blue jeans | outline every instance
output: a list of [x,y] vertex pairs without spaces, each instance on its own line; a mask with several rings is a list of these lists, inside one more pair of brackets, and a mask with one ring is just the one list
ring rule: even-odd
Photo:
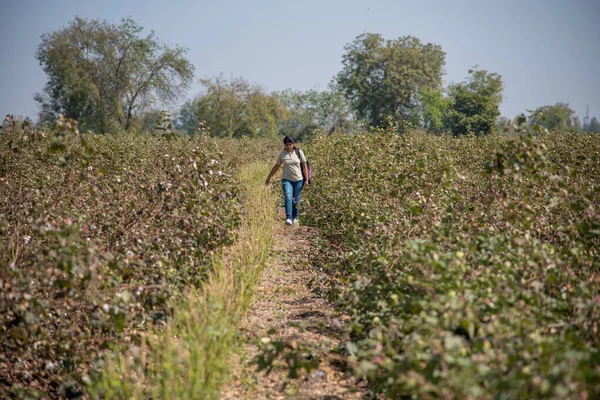
[[300,203],[300,199],[302,188],[303,188],[304,180],[300,180],[295,182],[285,179],[282,179],[282,187],[284,195],[285,210],[286,214],[286,219],[297,219],[299,211],[298,210]]

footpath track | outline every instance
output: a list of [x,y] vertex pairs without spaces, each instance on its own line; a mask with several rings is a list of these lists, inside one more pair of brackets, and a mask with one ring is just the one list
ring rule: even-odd
[[325,356],[318,368],[291,381],[287,379],[287,370],[282,362],[276,362],[270,373],[258,372],[252,361],[259,351],[257,344],[272,330],[278,332],[271,339],[290,341],[312,348],[322,349],[324,354],[343,340],[342,322],[328,303],[310,291],[307,285],[317,273],[309,267],[306,258],[310,250],[310,237],[313,233],[310,228],[284,226],[281,211],[278,217],[275,207],[279,194],[265,187],[263,183],[268,171],[268,164],[256,163],[242,167],[239,174],[244,199],[241,224],[236,242],[215,256],[212,270],[201,288],[184,292],[173,303],[174,314],[165,328],[146,334],[137,355],[119,354],[107,364],[102,377],[92,389],[92,398],[145,399],[358,399],[364,398],[365,391],[348,378]]
[[272,330],[278,332],[270,338],[277,340],[293,341],[317,348],[333,348],[343,340],[340,319],[326,300],[317,296],[308,289],[307,284],[317,274],[308,264],[306,258],[310,248],[310,236],[315,233],[308,227],[290,227],[283,224],[283,215],[281,209],[274,230],[275,235],[272,253],[257,288],[253,304],[248,312],[241,321],[240,330],[244,345],[241,354],[236,355],[232,361],[234,368],[231,384],[225,386],[221,394],[222,399],[363,399],[366,391],[358,386],[351,378],[345,376],[332,360],[324,359],[317,369],[294,380],[288,380],[286,367],[281,362],[267,375],[263,372],[256,372],[256,367],[250,362],[258,352],[257,342]]

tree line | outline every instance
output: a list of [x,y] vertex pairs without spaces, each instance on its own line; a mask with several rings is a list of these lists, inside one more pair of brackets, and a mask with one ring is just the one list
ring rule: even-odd
[[[500,115],[499,107],[503,98],[504,83],[500,74],[475,67],[470,70],[464,81],[443,87],[442,78],[446,55],[440,45],[423,42],[410,35],[387,41],[381,34],[363,33],[345,46],[341,71],[333,77],[325,90],[296,91],[291,89],[269,92],[262,87],[239,77],[226,78],[222,75],[201,79],[202,91],[177,109],[169,123],[176,131],[192,134],[201,126],[210,130],[211,135],[221,137],[270,137],[288,135],[301,140],[320,129],[330,132],[340,130],[348,132],[365,127],[382,127],[392,122],[401,123],[400,128],[420,128],[436,133],[449,132],[455,135],[471,134],[482,135],[498,130],[509,130],[520,123],[537,124],[549,129],[557,128],[600,132],[599,124],[595,117],[584,127],[568,104],[561,103],[532,110],[528,117],[521,115],[512,120]],[[61,115],[78,121],[81,131],[107,132],[154,130],[158,121],[165,121],[161,109],[173,106],[186,95],[194,78],[194,67],[186,57],[186,48],[162,44],[153,32],[143,36],[143,28],[130,19],[123,19],[118,25],[99,19],[91,20],[76,18],[65,28],[43,35],[35,55],[49,78],[44,89],[34,97],[40,108],[39,124],[53,124]]]

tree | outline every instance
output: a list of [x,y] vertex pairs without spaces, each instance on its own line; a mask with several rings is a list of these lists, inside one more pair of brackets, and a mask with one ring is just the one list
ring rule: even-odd
[[195,100],[187,100],[180,108],[176,115],[175,122],[176,129],[183,131],[191,135],[195,133],[198,126],[198,120],[196,115],[197,109],[197,105]]
[[445,115],[446,111],[450,104],[450,99],[444,97],[440,90],[425,88],[420,92],[419,111],[421,122],[421,126],[426,130],[431,132],[438,133],[442,131],[444,126],[443,123],[443,116]]
[[154,131],[157,125],[157,121],[161,120],[162,110],[155,108],[150,108],[145,110],[141,113],[136,116],[135,121],[137,130],[143,132],[148,132],[150,133]]
[[475,69],[469,70],[469,77],[463,82],[449,86],[450,105],[443,119],[445,127],[455,135],[473,134],[480,135],[491,133],[496,128],[497,119],[500,115],[499,106],[502,100],[503,84],[501,76],[496,73]]
[[285,117],[286,110],[281,100],[277,94],[266,94],[262,87],[251,84],[242,78],[233,78],[229,81],[223,78],[222,74],[214,78],[200,80],[205,90],[196,100],[196,118],[198,122],[204,121],[211,130],[211,135],[219,137],[273,137],[277,135],[279,122]]
[[279,130],[280,135],[292,137],[295,141],[301,141],[311,136],[313,132],[321,127],[317,121],[317,107],[314,101],[314,96],[309,95],[308,92],[296,91],[288,89],[283,91],[279,94],[281,99],[287,110],[286,117],[280,121]]
[[583,130],[582,125],[580,118],[576,115],[572,118],[572,124],[573,128],[576,132],[580,132]]
[[353,117],[350,109],[350,105],[344,96],[342,91],[332,82],[329,86],[328,90],[321,91],[313,90],[308,91],[307,95],[310,103],[314,104],[314,108],[316,112],[315,118],[318,124],[331,133],[337,129],[349,129],[352,124]]
[[331,83],[328,90],[320,91],[313,89],[306,91],[298,91],[286,90],[280,93],[281,98],[287,109],[287,118],[283,120],[280,126],[280,134],[284,135],[288,135],[300,141],[305,139],[311,135],[316,129],[323,128],[331,133],[339,129],[344,130],[349,130],[352,126],[352,115],[350,111],[350,107],[343,94]]
[[143,28],[130,19],[124,19],[118,26],[99,19],[89,21],[77,17],[69,26],[56,32],[42,35],[42,40],[37,50],[37,58],[48,76],[48,81],[42,93],[36,94],[35,99],[41,106],[40,116],[45,120],[55,119],[59,113],[78,120],[82,129],[90,129],[103,132],[113,130],[118,127],[126,130],[130,128],[133,116],[158,100],[164,103],[172,102],[178,98],[188,89],[193,77],[194,66],[184,57],[185,49],[159,44],[153,32],[145,37],[140,36]]
[[499,133],[507,132],[508,130],[509,132],[512,127],[512,123],[510,118],[501,115],[497,118],[496,123],[495,131]]
[[558,129],[565,130],[574,128],[575,124],[575,111],[571,109],[568,103],[556,103],[555,105],[551,105],[539,107],[532,112],[528,119],[531,126],[538,125],[549,130]]
[[440,89],[442,84],[442,70],[445,63],[445,54],[439,45],[421,43],[420,39],[410,36],[405,36],[395,40],[385,40],[380,34],[367,33],[357,36],[352,43],[345,46],[346,53],[343,57],[343,69],[337,76],[337,83],[356,111],[358,119],[365,119],[373,126],[381,125],[388,116],[397,120],[417,118],[419,95],[424,89]]
[[587,131],[589,132],[596,133],[600,133],[600,124],[597,118],[595,116],[591,118],[590,122],[587,127]]

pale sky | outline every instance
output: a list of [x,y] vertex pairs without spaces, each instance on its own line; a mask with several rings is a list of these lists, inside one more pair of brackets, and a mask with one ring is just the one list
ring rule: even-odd
[[440,45],[446,53],[445,82],[463,81],[473,65],[502,75],[506,86],[501,113],[512,118],[525,110],[567,101],[582,119],[588,104],[591,116],[600,116],[600,0],[362,0],[309,0],[295,1],[256,0],[252,1],[232,0],[213,1],[171,0],[0,0],[0,114],[28,115],[37,120],[37,106],[32,96],[44,88],[46,77],[34,55],[42,34],[63,28],[77,16],[90,19],[101,18],[118,24],[122,18],[129,17],[148,31],[154,30],[160,42],[179,45],[188,49],[187,57],[196,67],[194,84],[188,94],[189,99],[200,91],[199,79],[223,73],[226,77],[240,76],[269,90],[325,88],[333,76],[341,70],[344,46],[364,32],[381,33],[387,40],[409,35]]

